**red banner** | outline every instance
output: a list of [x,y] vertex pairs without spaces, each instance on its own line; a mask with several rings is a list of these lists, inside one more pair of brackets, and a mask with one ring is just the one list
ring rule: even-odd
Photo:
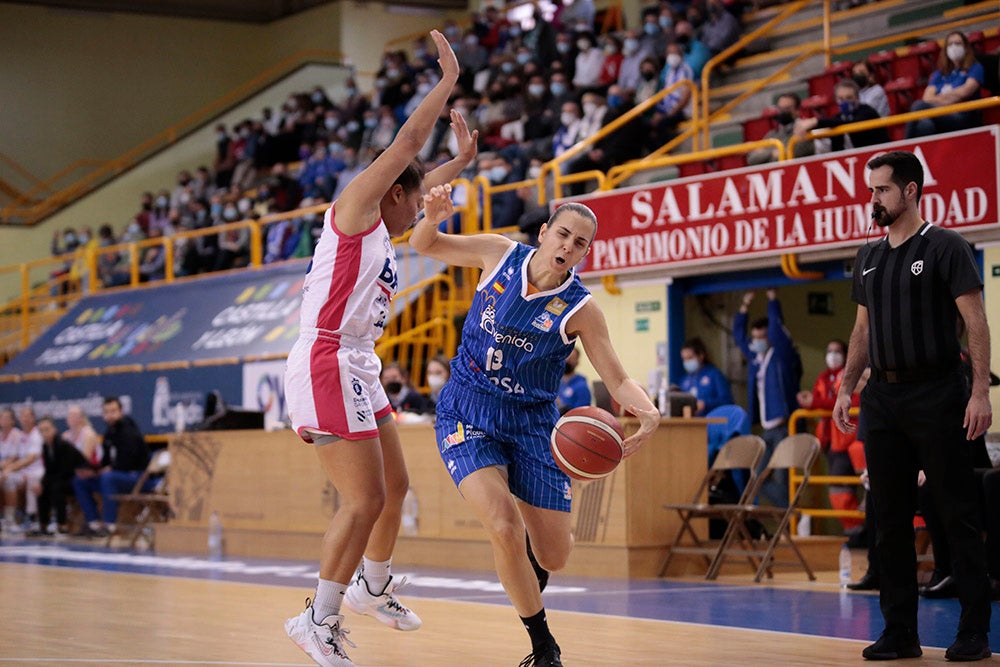
[[924,165],[925,179],[920,206],[924,220],[960,231],[1000,226],[1000,146],[998,125],[978,129],[899,142],[874,149],[855,149],[770,165],[736,170],[605,192],[574,199],[593,208],[599,221],[598,232],[581,273],[595,275],[654,268],[667,268],[787,253],[799,253],[854,245],[883,231],[871,223],[871,208],[866,169],[867,161],[889,149],[912,150]]

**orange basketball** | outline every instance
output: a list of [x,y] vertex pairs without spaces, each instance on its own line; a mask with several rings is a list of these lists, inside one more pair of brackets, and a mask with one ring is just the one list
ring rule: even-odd
[[568,476],[580,480],[595,480],[610,474],[620,463],[624,452],[623,445],[624,433],[622,427],[614,416],[601,408],[587,406],[570,410],[558,420],[550,439],[550,447],[556,463]]

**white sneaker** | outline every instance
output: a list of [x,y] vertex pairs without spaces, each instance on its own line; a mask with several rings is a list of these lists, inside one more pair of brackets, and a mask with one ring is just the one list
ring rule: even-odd
[[313,619],[311,602],[307,599],[306,609],[298,616],[287,619],[285,626],[286,633],[297,645],[319,665],[323,667],[355,667],[343,648],[343,643],[355,648],[354,643],[347,639],[348,630],[341,627],[344,617],[340,615],[330,615],[317,624]]
[[360,570],[345,593],[344,602],[355,613],[372,616],[384,624],[392,628],[404,631],[412,631],[421,627],[422,621],[415,613],[400,603],[393,593],[405,585],[406,580],[405,576],[395,585],[391,576],[382,593],[375,595],[370,590]]

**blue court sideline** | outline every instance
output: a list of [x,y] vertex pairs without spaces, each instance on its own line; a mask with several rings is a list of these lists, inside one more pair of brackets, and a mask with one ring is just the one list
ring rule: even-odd
[[[660,580],[629,580],[563,576],[556,574],[545,591],[546,608],[567,611],[862,640],[876,639],[882,627],[877,595],[841,592],[834,584],[807,583],[803,575],[803,590],[756,585],[736,585]],[[315,585],[316,567],[314,562],[230,558],[215,561],[195,556],[161,555],[114,551],[87,545],[6,539],[0,541],[0,562],[225,581],[310,589]],[[494,573],[419,567],[397,569],[396,576],[407,576],[408,583],[402,593],[404,597],[446,599],[504,605],[509,604]],[[954,638],[959,612],[958,600],[920,600],[920,638],[925,647],[946,648]],[[996,613],[991,624],[991,650],[1000,653],[1000,635]]]

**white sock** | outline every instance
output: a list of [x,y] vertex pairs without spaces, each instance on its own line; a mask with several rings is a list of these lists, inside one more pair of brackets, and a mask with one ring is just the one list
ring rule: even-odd
[[329,580],[319,579],[317,585],[315,597],[312,604],[313,608],[312,614],[314,622],[318,623],[322,622],[325,618],[331,615],[339,615],[344,595],[348,585]]
[[391,563],[391,558],[385,561],[373,561],[364,557],[362,563],[362,572],[370,593],[377,595],[381,594],[386,587],[391,577],[390,571]]

